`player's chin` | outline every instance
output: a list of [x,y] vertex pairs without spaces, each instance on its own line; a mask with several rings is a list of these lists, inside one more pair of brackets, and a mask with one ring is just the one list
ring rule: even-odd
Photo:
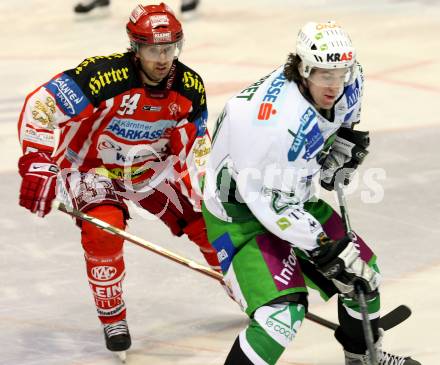
[[331,109],[333,106],[336,100],[336,97],[326,95],[326,96],[323,97],[321,101],[322,107],[324,109]]
[[170,67],[164,66],[166,67],[156,67],[155,72],[155,78],[159,81],[166,77],[168,74],[170,70]]

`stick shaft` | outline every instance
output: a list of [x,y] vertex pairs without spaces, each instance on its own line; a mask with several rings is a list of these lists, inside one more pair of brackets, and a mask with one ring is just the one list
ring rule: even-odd
[[[376,350],[374,345],[374,341],[371,324],[369,317],[368,309],[363,288],[360,282],[357,286],[355,282],[355,288],[360,309],[362,317],[362,325],[366,344],[368,349],[369,355],[369,359],[370,365],[378,365]],[[342,183],[338,183],[336,186],[336,190],[340,207],[341,214],[342,218],[345,228],[347,236],[353,239],[353,234],[348,214],[346,201]]]
[[[150,242],[111,225],[103,221],[73,208],[69,207],[62,203],[54,200],[53,207],[73,217],[93,224],[105,231],[111,234],[117,235],[134,244],[175,262],[219,281],[223,280],[223,275],[210,268],[206,267],[166,249]],[[306,318],[314,322],[330,329],[335,330],[338,326],[334,323],[311,313],[307,313]]]
[[357,292],[358,300],[361,311],[362,317],[362,323],[365,339],[369,353],[369,359],[371,365],[378,365],[377,355],[376,350],[374,344],[374,339],[371,325],[368,312],[367,304],[364,292],[362,286],[359,285]]
[[336,190],[342,218],[346,233],[350,238],[353,238],[353,234],[349,217],[348,212],[347,205],[342,183],[338,183],[337,186]]
[[109,224],[101,220],[84,213],[73,208],[67,207],[62,203],[56,202],[54,205],[57,209],[75,218],[92,223],[108,233],[119,236],[136,245],[151,251],[175,262],[188,267],[205,275],[218,280],[222,280],[222,275],[214,270],[178,255],[171,251],[150,242]]

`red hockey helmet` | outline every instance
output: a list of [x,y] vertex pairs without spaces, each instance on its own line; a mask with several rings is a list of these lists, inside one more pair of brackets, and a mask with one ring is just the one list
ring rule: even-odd
[[178,21],[170,7],[168,7],[164,2],[159,5],[138,5],[132,12],[126,27],[127,31],[132,47],[139,44],[156,45],[175,43],[180,42],[183,38],[183,33],[181,23]]

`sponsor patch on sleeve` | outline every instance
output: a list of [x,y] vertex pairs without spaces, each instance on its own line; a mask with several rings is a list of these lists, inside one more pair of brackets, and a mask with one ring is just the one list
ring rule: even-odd
[[197,136],[199,136],[200,137],[205,135],[207,126],[207,112],[208,111],[204,110],[199,118],[197,118],[194,122],[197,128]]
[[360,99],[361,93],[360,85],[358,80],[357,79],[354,83],[350,85],[345,88],[344,92],[347,102],[347,107],[350,108],[354,106],[358,101]]
[[60,76],[49,81],[45,86],[45,87],[55,98],[57,104],[64,113],[69,116],[73,117],[81,113],[87,106],[89,102],[85,95],[75,81],[65,74],[61,74]]
[[[312,122],[316,117],[316,113],[310,106],[300,118],[300,124],[299,128],[297,132],[294,136],[293,142],[288,152],[288,161],[295,161],[299,156],[303,148],[306,143],[308,136],[307,130]],[[312,129],[311,133],[313,137]]]
[[312,128],[306,135],[306,144],[305,142],[306,149],[305,153],[303,157],[305,160],[309,160],[313,158],[322,148],[324,145],[324,140],[321,132],[319,128],[317,123],[315,124],[314,124]]

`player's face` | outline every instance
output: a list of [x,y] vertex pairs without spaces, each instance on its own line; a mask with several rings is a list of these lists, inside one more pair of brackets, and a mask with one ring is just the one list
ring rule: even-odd
[[171,44],[157,45],[141,45],[137,53],[144,71],[148,75],[150,79],[156,82],[159,82],[167,76],[171,68],[174,59],[177,58],[180,48],[176,42]]
[[308,88],[316,107],[320,109],[331,109],[343,90],[347,77],[347,69],[336,69],[328,70],[315,68],[307,80]]
[[159,62],[153,61],[147,61],[140,59],[143,71],[148,75],[151,80],[155,82],[159,82],[165,78],[168,74],[170,70],[172,65],[172,61],[163,61],[165,62],[157,61]]

